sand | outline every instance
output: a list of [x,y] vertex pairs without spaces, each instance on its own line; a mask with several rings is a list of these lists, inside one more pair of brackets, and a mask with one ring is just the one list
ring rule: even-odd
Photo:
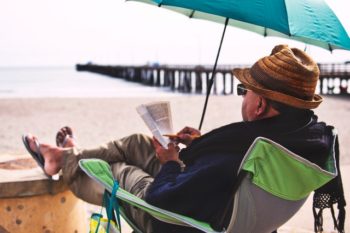
[[[139,98],[74,98],[70,99],[64,98],[0,99],[0,158],[14,158],[19,155],[27,154],[21,141],[21,134],[30,132],[39,137],[40,141],[47,143],[55,143],[55,134],[60,127],[67,125],[72,126],[79,144],[83,147],[89,148],[116,138],[138,132],[150,134],[142,120],[138,115],[135,109],[139,104],[160,100],[169,100],[172,106],[174,129],[179,130],[184,126],[191,126],[198,127],[205,96],[188,95],[182,96],[157,98],[151,97]],[[347,98],[331,97],[325,97],[324,103],[315,111],[321,120],[333,125],[338,129],[341,154],[341,166],[346,197],[349,202],[350,158],[350,148],[346,146],[350,139],[350,126],[348,122],[350,110],[350,102]],[[211,96],[202,132],[206,132],[225,124],[241,120],[240,109],[241,97],[233,96]],[[309,199],[300,212],[281,228],[280,232],[313,232],[313,218],[311,208],[312,199]],[[325,220],[325,232],[332,232],[332,225],[329,215]],[[349,220],[346,224],[346,233],[350,230]],[[350,215],[349,208],[346,209]]]

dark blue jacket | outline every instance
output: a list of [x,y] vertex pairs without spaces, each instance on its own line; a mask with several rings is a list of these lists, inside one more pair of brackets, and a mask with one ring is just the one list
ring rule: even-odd
[[[182,173],[178,163],[172,161],[165,163],[146,194],[146,201],[158,207],[189,216],[196,219],[211,223],[215,227],[219,221],[232,193],[230,193],[235,182],[238,169],[246,152],[256,137],[261,136],[269,138],[284,146],[295,153],[319,165],[323,164],[331,147],[332,138],[331,127],[323,123],[317,122],[317,118],[312,111],[303,111],[296,114],[286,114],[251,122],[241,122],[230,124],[214,130],[193,141],[191,145],[180,152],[180,157],[187,166]],[[155,232],[200,232],[194,228],[181,227],[154,220]]]

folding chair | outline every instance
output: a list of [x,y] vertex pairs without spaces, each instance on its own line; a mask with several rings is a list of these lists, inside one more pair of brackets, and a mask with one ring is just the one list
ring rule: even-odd
[[[225,232],[230,233],[238,233],[242,232],[249,233],[270,233],[282,225],[298,211],[312,191],[322,186],[338,175],[334,157],[334,150],[329,154],[326,166],[322,168],[297,155],[280,145],[267,138],[258,137],[253,143],[247,152],[241,164],[238,175],[239,179],[239,184],[233,194],[233,211],[230,222],[227,228],[220,231],[215,231],[209,224],[150,205],[143,200],[120,188],[116,192],[117,199],[139,208],[147,212],[156,218],[167,223],[176,224],[190,227],[194,227],[204,232],[213,233]],[[79,165],[86,174],[104,186],[109,193],[113,192],[117,183],[114,179],[109,165],[105,161],[94,159],[80,160]],[[141,232],[133,222],[124,215],[121,208],[121,214],[136,232]]]

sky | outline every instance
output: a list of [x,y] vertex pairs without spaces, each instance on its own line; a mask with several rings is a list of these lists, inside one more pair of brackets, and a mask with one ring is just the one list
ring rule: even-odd
[[[0,67],[53,66],[73,66],[78,63],[84,63],[91,62],[99,64],[112,64],[139,65],[156,62],[163,64],[214,64],[215,58],[224,25],[197,19],[190,19],[180,14],[156,7],[132,1],[114,0],[0,0]],[[250,64],[263,56],[268,55],[275,44],[285,43],[304,49],[305,45],[301,43],[279,38],[265,37],[246,31],[232,27],[228,27],[219,60],[219,64]],[[314,57],[317,62],[342,62],[350,60],[350,51],[336,50],[332,52],[313,46],[308,46],[307,51]],[[350,4],[349,0],[326,0],[336,14],[350,35],[350,18],[349,14]]]

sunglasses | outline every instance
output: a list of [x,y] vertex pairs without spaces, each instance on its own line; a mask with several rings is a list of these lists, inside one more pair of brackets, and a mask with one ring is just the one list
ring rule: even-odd
[[247,94],[248,88],[247,90],[243,84],[238,84],[237,87],[237,95],[241,95],[244,96]]

